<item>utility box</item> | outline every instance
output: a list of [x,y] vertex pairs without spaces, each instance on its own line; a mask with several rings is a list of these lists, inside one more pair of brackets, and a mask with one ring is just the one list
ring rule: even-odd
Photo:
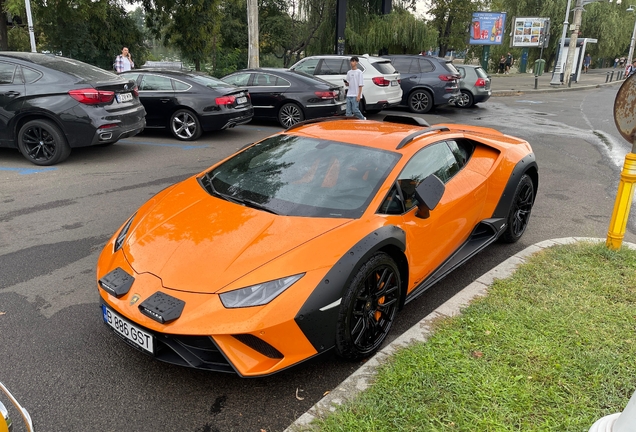
[[535,61],[534,66],[534,74],[538,76],[540,76],[544,73],[545,67],[545,60],[543,59],[539,59]]

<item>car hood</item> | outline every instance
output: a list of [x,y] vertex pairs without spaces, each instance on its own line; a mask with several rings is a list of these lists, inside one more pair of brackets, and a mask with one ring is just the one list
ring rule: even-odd
[[129,232],[124,250],[127,260],[137,273],[152,273],[161,279],[165,288],[188,292],[213,293],[253,270],[312,239],[348,222],[348,219],[279,216],[226,201],[209,195],[198,183],[196,179],[192,178],[176,186],[159,202],[144,213],[137,215]]

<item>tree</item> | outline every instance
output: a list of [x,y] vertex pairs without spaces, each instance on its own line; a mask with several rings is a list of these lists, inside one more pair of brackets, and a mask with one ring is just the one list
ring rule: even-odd
[[107,69],[112,69],[112,64],[116,55],[120,53],[123,46],[128,46],[134,60],[138,64],[143,63],[147,51],[143,44],[143,36],[133,21],[116,1],[66,0],[37,0],[33,3],[35,27],[38,32],[38,45],[40,49],[47,50],[57,54],[77,59]]
[[142,0],[142,6],[146,14],[146,24],[154,37],[162,41],[165,45],[175,47],[180,51],[183,58],[194,62],[196,71],[201,70],[201,64],[208,59],[220,41],[220,24],[222,20],[220,5],[221,0]]
[[428,13],[433,16],[432,23],[439,33],[437,46],[439,46],[439,55],[444,57],[450,49],[457,50],[462,50],[466,48],[468,40],[467,35],[473,12],[480,11],[484,6],[481,1],[461,0],[429,0],[430,8]]

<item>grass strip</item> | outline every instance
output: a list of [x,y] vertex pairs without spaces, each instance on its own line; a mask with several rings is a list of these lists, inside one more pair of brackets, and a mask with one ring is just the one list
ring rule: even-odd
[[312,430],[335,431],[587,431],[596,420],[606,415],[622,411],[636,388],[636,250],[609,251],[603,244],[578,243],[572,245],[552,247],[536,254],[511,277],[494,283],[487,296],[476,300],[458,316],[436,321],[434,333],[426,343],[420,343],[401,350],[380,370],[372,387],[325,419],[314,422]]

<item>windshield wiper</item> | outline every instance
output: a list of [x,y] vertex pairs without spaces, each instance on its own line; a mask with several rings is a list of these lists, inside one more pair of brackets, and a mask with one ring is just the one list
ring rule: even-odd
[[273,210],[261,204],[251,200],[230,195],[219,192],[213,185],[213,180],[217,177],[218,173],[211,177],[210,178],[210,173],[206,173],[204,177],[209,186],[209,191],[214,195],[227,201],[257,209],[262,210],[276,215],[280,214]]

